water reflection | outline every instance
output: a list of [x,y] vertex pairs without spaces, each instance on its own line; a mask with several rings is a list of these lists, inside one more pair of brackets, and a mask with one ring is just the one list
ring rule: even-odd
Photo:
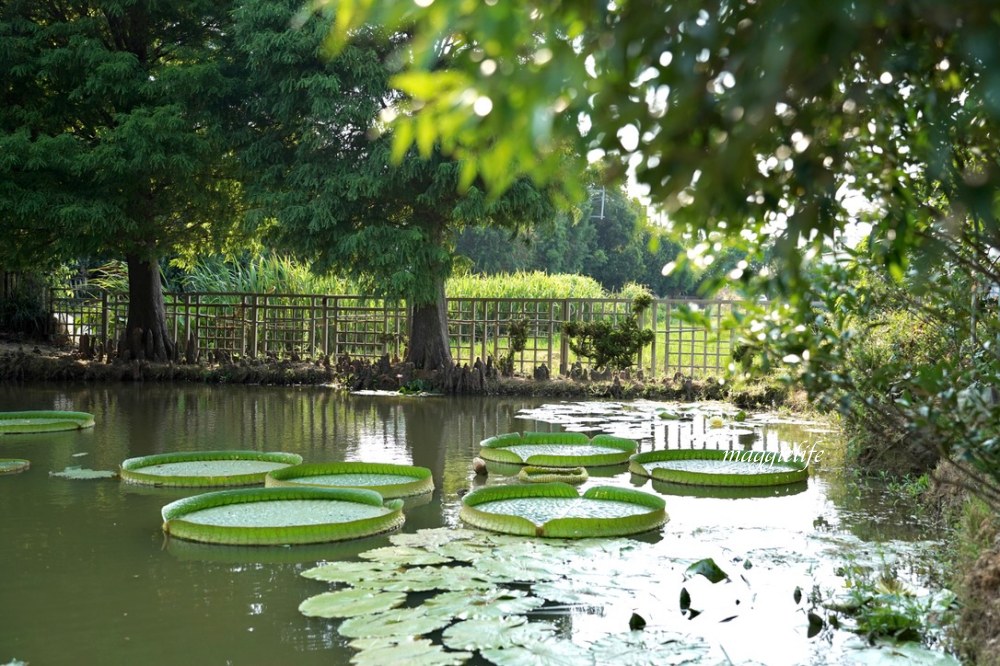
[[[433,470],[435,493],[407,508],[405,530],[458,525],[459,495],[479,483],[509,483],[519,469],[491,469],[489,478],[476,478],[470,464],[483,439],[508,431],[574,429],[638,436],[641,450],[680,447],[766,450],[784,454],[817,445],[830,453],[806,484],[767,490],[766,497],[710,497],[657,482],[637,483],[625,468],[591,468],[589,486],[615,484],[666,494],[671,520],[662,531],[638,537],[657,553],[651,565],[664,574],[654,590],[633,600],[652,609],[676,606],[674,583],[688,561],[711,555],[732,565],[734,557],[753,560],[760,584],[756,619],[723,627],[737,636],[748,627],[762,635],[769,613],[790,614],[791,588],[840,584],[831,571],[844,552],[874,543],[889,550],[923,535],[907,507],[889,506],[879,494],[845,484],[829,466],[834,448],[830,434],[775,421],[732,422],[725,406],[715,406],[685,422],[659,419],[656,403],[545,403],[539,399],[433,398],[340,395],[327,389],[125,384],[121,385],[0,386],[0,410],[55,409],[94,412],[98,424],[89,431],[0,437],[0,456],[31,459],[31,470],[0,479],[0,571],[18,573],[0,577],[0,664],[15,658],[34,663],[169,664],[178,663],[346,663],[351,653],[331,622],[299,615],[298,603],[327,588],[297,574],[318,561],[339,561],[390,542],[385,534],[354,542],[287,548],[238,548],[163,539],[160,507],[198,490],[149,488],[105,480],[77,481],[48,476],[71,465],[113,470],[126,458],[164,452],[215,449],[281,450],[299,454],[308,462],[369,460],[422,466]],[[562,613],[557,620],[573,635],[600,633],[631,611],[627,604]],[[782,628],[782,635],[808,663],[818,648]],[[710,413],[727,416],[722,428],[713,428]]]

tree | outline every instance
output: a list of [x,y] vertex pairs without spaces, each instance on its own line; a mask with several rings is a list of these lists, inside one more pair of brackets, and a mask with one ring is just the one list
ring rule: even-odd
[[[704,231],[710,248],[720,239],[771,242],[783,270],[767,277],[774,287],[797,302],[803,242],[819,247],[853,219],[842,203],[849,189],[884,206],[872,232],[890,244],[884,259],[899,270],[920,220],[932,215],[896,184],[898,176],[912,167],[951,190],[950,205],[997,226],[992,194],[1000,184],[996,160],[983,160],[972,174],[956,151],[994,136],[1000,110],[994,77],[1000,66],[1000,24],[991,5],[971,0],[943,3],[928,0],[860,0],[704,3],[691,0],[661,4],[629,0],[611,3],[559,2],[542,7],[522,1],[485,4],[446,0],[429,3],[397,3],[357,0],[342,2],[337,43],[344,43],[362,22],[409,26],[414,35],[408,69],[395,77],[396,84],[412,98],[416,113],[398,115],[397,142],[408,144],[419,126],[477,169],[499,190],[521,173],[543,181],[574,176],[553,158],[552,147],[573,140],[581,156],[603,154],[621,172],[633,164],[637,179],[680,231]],[[445,66],[433,55],[444,37],[447,47]]]
[[289,25],[301,3],[255,0],[243,3],[235,17],[239,59],[247,66],[248,88],[256,92],[247,102],[243,157],[248,171],[247,186],[258,220],[273,219],[269,238],[306,260],[319,272],[335,270],[351,275],[369,293],[390,298],[406,298],[412,308],[406,359],[420,369],[433,370],[452,364],[448,340],[444,284],[453,267],[455,234],[466,225],[527,226],[554,214],[549,197],[522,178],[502,196],[492,200],[476,182],[459,192],[463,165],[432,150],[425,161],[410,149],[394,155],[391,137],[378,134],[382,116],[395,110],[401,95],[388,84],[399,48],[406,42],[405,34],[387,35],[368,29],[334,59],[325,58],[323,46],[332,22],[325,16],[308,17],[298,29]]
[[129,305],[123,349],[133,357],[163,360],[174,357],[175,344],[167,331],[158,262],[165,255],[210,241],[218,243],[233,229],[239,208],[234,202],[236,190],[230,179],[231,155],[222,132],[232,89],[226,75],[225,22],[231,3],[200,0],[182,3],[109,0],[10,0],[0,6],[0,145],[0,216],[10,243],[1,244],[0,260],[11,265],[50,265],[66,258],[101,256],[126,258],[129,276]]

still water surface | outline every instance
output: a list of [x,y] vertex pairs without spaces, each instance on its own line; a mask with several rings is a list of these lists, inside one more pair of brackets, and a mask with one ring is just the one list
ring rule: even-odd
[[[165,539],[160,528],[160,507],[194,491],[141,488],[110,480],[73,480],[49,475],[73,466],[112,471],[126,458],[157,453],[211,449],[246,449],[299,453],[306,462],[371,461],[419,465],[432,469],[436,489],[430,501],[407,509],[404,531],[458,525],[459,494],[483,482],[474,476],[470,464],[482,439],[508,431],[588,429],[636,437],[642,451],[670,446],[752,447],[784,452],[814,448],[828,454],[806,487],[757,498],[725,499],[679,494],[617,468],[596,473],[588,484],[615,484],[665,494],[671,519],[660,534],[645,535],[660,561],[639,563],[671,569],[670,585],[686,564],[708,556],[737,573],[748,559],[756,566],[753,606],[734,622],[697,628],[697,633],[722,647],[733,663],[858,663],[859,643],[848,631],[829,631],[807,639],[804,610],[791,601],[794,588],[832,590],[843,582],[834,574],[846,557],[891,558],[916,585],[924,578],[922,553],[935,548],[907,508],[895,506],[838,480],[834,435],[812,426],[761,421],[754,427],[712,432],[701,422],[686,424],[654,420],[656,403],[569,405],[532,398],[434,398],[341,395],[322,388],[227,387],[152,385],[0,386],[0,412],[33,409],[85,411],[95,414],[95,428],[78,432],[0,436],[0,457],[30,459],[30,471],[0,477],[0,665],[17,659],[32,664],[346,664],[353,653],[336,631],[337,622],[301,616],[299,602],[329,588],[297,574],[319,562],[354,558],[359,552],[390,544],[386,535],[342,544],[272,548],[210,546]],[[664,583],[664,589],[630,605],[567,610],[559,624],[576,641],[627,623],[632,610],[676,628],[686,628],[674,607],[676,589]],[[494,472],[486,483],[511,481]]]

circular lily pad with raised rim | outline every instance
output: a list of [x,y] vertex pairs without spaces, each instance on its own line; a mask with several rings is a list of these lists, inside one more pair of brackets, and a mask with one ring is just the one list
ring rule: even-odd
[[376,491],[385,499],[415,496],[431,492],[435,487],[430,469],[421,467],[383,463],[357,462],[335,462],[300,464],[272,471],[265,476],[266,487],[336,487],[365,488]]
[[35,411],[0,412],[0,434],[11,434],[42,433],[90,428],[95,425],[94,415],[82,412],[37,410]]
[[608,466],[626,463],[638,447],[634,440],[607,435],[598,435],[590,439],[584,433],[572,432],[548,433],[538,432],[524,432],[499,435],[482,441],[479,456],[485,460],[499,463],[520,464],[548,467]]
[[534,483],[542,483],[559,482],[577,485],[587,482],[589,475],[585,467],[560,468],[529,466],[523,466],[517,474],[520,481]]
[[30,467],[30,461],[24,459],[2,458],[0,461],[0,474],[12,474],[22,472],[26,470]]
[[756,486],[770,486],[799,483],[806,480],[809,474],[806,466],[803,462],[783,460],[776,454],[763,452],[681,449],[671,449],[641,453],[631,456],[629,470],[634,474],[649,477],[657,481],[691,485],[743,487]]
[[199,451],[158,454],[127,459],[120,464],[120,478],[129,483],[167,487],[205,487],[238,486],[263,484],[266,475],[271,471],[302,463],[302,457],[297,454],[278,452],[241,451]]
[[203,494],[178,500],[162,507],[163,531],[178,538],[207,543],[239,545],[273,545],[318,543],[360,538],[393,530],[403,525],[402,500],[384,500],[377,492],[362,489],[285,487],[223,490]]
[[657,496],[635,490],[605,486],[598,486],[588,489],[581,497],[573,487],[564,483],[489,486],[473,491],[463,498],[460,518],[466,523],[483,529],[515,535],[560,538],[608,537],[635,534],[659,528],[668,520],[664,500]]

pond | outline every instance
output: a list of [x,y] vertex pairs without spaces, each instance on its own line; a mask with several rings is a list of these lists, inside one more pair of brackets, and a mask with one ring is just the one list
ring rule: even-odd
[[[199,544],[163,537],[160,507],[198,491],[125,485],[113,478],[74,479],[54,475],[72,468],[113,471],[126,458],[169,452],[230,449],[296,452],[307,462],[370,461],[422,466],[432,470],[436,488],[430,500],[407,505],[403,534],[434,528],[460,528],[461,495],[478,485],[517,482],[509,470],[494,466],[488,478],[476,477],[471,465],[482,440],[505,432],[576,430],[635,438],[641,451],[677,446],[823,452],[806,485],[716,496],[631,475],[624,467],[595,468],[584,486],[614,485],[662,494],[671,520],[661,529],[605,550],[618,553],[604,581],[590,573],[579,586],[590,595],[547,604],[526,614],[531,622],[550,622],[562,638],[584,648],[605,634],[627,631],[633,617],[641,617],[653,629],[682,633],[711,648],[707,663],[816,664],[913,663],[887,649],[869,646],[852,632],[827,626],[811,638],[807,616],[811,597],[829,598],[844,590],[844,566],[892,567],[898,578],[920,592],[933,571],[936,542],[910,507],[870,488],[844,482],[839,473],[837,434],[814,424],[756,416],[738,425],[725,405],[701,405],[691,420],[661,420],[658,403],[565,402],[532,398],[459,398],[340,394],[321,387],[294,388],[122,384],[0,386],[0,411],[39,409],[93,412],[97,426],[83,431],[0,436],[0,457],[29,459],[32,467],[23,473],[0,476],[0,663],[63,664],[342,664],[356,654],[337,630],[340,621],[304,616],[297,609],[304,600],[333,588],[299,574],[323,562],[357,561],[360,553],[392,544],[389,535],[327,545],[253,548]],[[704,591],[684,573],[689,565],[708,557],[732,579]],[[678,601],[682,588],[706,606],[696,619]],[[565,570],[573,574],[575,553],[593,554],[570,546]],[[927,652],[922,663],[958,663]],[[727,417],[722,428],[710,415]],[[579,663],[603,663],[589,656]],[[469,663],[488,663],[478,655]]]

